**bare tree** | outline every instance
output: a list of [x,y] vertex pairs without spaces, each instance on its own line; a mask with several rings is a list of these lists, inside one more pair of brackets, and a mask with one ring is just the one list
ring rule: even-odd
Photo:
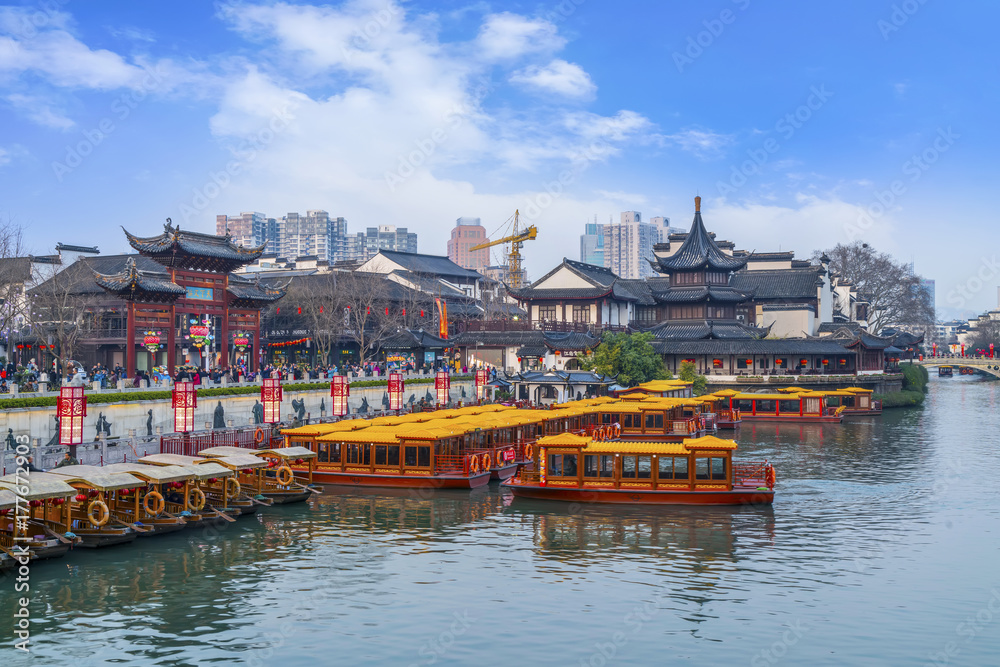
[[877,251],[866,243],[856,241],[850,245],[839,244],[830,250],[814,252],[814,257],[829,256],[831,271],[851,281],[857,288],[859,298],[869,302],[869,330],[877,335],[884,327],[892,325],[912,325],[925,326],[935,323],[935,311],[929,293],[921,284],[922,278],[911,271],[907,265],[896,262],[891,255]]
[[1000,320],[984,319],[977,322],[975,327],[970,333],[971,335],[965,349],[967,354],[988,354],[990,350],[990,345],[994,345],[994,353],[1000,352]]
[[63,363],[74,358],[79,341],[87,336],[96,325],[95,314],[100,298],[94,290],[93,274],[81,261],[77,265],[61,271],[55,266],[38,277],[41,282],[28,292],[29,306],[26,320],[34,336],[40,341],[50,341],[56,345],[57,352]]
[[386,337],[397,330],[400,326],[399,321],[390,304],[390,283],[383,275],[356,271],[341,273],[338,282],[338,292],[342,298],[345,335],[358,345],[360,363],[364,364],[372,352],[379,347]]
[[285,299],[286,303],[295,304],[296,314],[301,306],[301,324],[308,330],[316,348],[318,363],[328,363],[332,352],[345,332],[345,323],[343,312],[345,305],[343,291],[340,285],[341,272],[328,272],[304,277],[294,280]]
[[11,221],[0,221],[0,331],[9,335],[20,328],[25,319],[26,305],[25,291],[32,281],[30,257],[25,256],[21,227]]

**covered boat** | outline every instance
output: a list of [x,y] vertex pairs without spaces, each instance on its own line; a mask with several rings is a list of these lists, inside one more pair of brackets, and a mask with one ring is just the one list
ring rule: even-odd
[[[192,476],[189,480],[182,482],[172,482],[165,493],[167,510],[173,514],[178,514],[193,526],[218,526],[233,522],[243,512],[238,508],[230,508],[227,502],[227,495],[240,490],[228,483],[227,478],[235,477],[232,470],[206,458],[176,454],[155,454],[146,456],[139,460],[140,464],[159,466],[179,466],[187,470]],[[222,489],[221,497],[217,494]]]
[[194,472],[180,466],[154,466],[137,463],[119,463],[105,466],[101,469],[114,473],[127,473],[145,482],[147,487],[139,493],[132,494],[131,505],[125,504],[118,509],[129,522],[146,529],[138,533],[140,537],[158,535],[184,529],[187,524],[185,518],[167,511],[166,495],[169,491],[170,485],[190,482],[195,477]]
[[[199,451],[201,456],[222,462],[226,460],[237,461],[244,457],[250,456],[258,460],[251,466],[242,466],[234,470],[242,487],[256,496],[277,504],[284,504],[304,501],[311,495],[320,491],[307,486],[313,481],[313,468],[317,457],[316,453],[304,447],[296,446],[262,450],[251,450],[228,446],[218,446]],[[297,480],[292,465],[299,467],[305,466],[308,472]]]
[[28,522],[16,521],[18,511],[16,505],[6,510],[6,514],[0,516],[0,534],[10,537],[12,545],[20,542],[28,545],[32,561],[42,560],[64,556],[72,546],[81,540],[70,530],[71,518],[70,508],[72,498],[77,494],[76,490],[62,479],[46,473],[33,472],[28,475],[11,474],[0,478],[0,493],[10,493],[21,498],[17,502],[27,503]]
[[133,504],[133,497],[146,488],[145,482],[128,473],[109,472],[100,467],[84,465],[73,465],[55,469],[46,474],[61,478],[78,492],[71,501],[71,531],[81,538],[80,547],[101,548],[134,541],[140,532],[145,532],[149,529],[129,521],[128,508]]

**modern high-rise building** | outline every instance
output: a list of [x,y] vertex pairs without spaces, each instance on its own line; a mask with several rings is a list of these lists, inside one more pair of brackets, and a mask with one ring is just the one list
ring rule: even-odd
[[451,233],[451,237],[447,245],[449,259],[465,269],[480,271],[490,265],[490,249],[470,250],[474,246],[488,241],[486,230],[481,224],[481,219],[477,217],[459,217]]
[[660,242],[660,230],[652,225],[642,222],[641,213],[634,211],[621,212],[621,223],[603,225],[604,265],[621,278],[638,279],[656,275],[648,261],[654,259],[653,246]]
[[243,212],[236,216],[217,215],[217,235],[222,236],[230,234],[236,244],[248,247],[255,247],[265,243],[269,244],[266,252],[277,252],[277,221],[273,218],[268,218],[265,214],[257,212]]
[[308,210],[304,216],[292,211],[277,222],[278,235],[278,246],[275,250],[279,256],[289,258],[308,256],[314,256],[321,260],[333,262],[342,258],[347,230],[347,222],[343,217],[331,218],[327,212],[322,210]]
[[393,225],[382,225],[367,228],[365,232],[346,236],[343,255],[338,261],[366,262],[377,254],[380,249],[412,253],[418,253],[418,243],[417,234],[408,232],[408,228],[402,227],[398,228]]
[[580,238],[580,262],[598,266],[604,266],[604,247],[603,226],[598,224],[596,214],[593,223],[589,222],[585,224],[585,232]]

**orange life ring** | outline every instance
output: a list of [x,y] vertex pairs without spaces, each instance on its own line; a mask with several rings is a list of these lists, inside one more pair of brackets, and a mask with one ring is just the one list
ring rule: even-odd
[[614,436],[615,438],[619,438],[621,434],[622,428],[620,423],[616,422],[613,426]]
[[[206,497],[203,491],[197,487],[192,487],[188,494],[187,501],[187,509],[192,509],[196,511],[200,511],[205,508],[206,501]],[[192,497],[196,498],[195,502],[192,502]]]
[[[163,512],[165,508],[165,501],[163,497],[159,492],[154,490],[146,494],[143,500],[143,508],[148,515],[152,516],[156,516]],[[156,501],[155,507],[150,507],[150,498]]]
[[[107,524],[110,517],[110,513],[107,505],[102,500],[98,499],[91,502],[88,507],[87,514],[87,518],[92,525],[99,528]],[[95,517],[95,509],[99,511],[96,519]]]
[[771,466],[769,466],[766,472],[765,478],[766,484],[768,488],[773,489],[775,485],[776,479],[776,474],[774,468]]
[[524,458],[529,461],[533,455],[533,451],[532,447],[530,443],[525,443],[524,448]]
[[479,470],[479,457],[474,455],[470,455],[469,468],[472,475],[478,474]]
[[258,427],[254,433],[254,439],[255,443],[262,443],[264,440],[264,432],[262,428]]
[[482,456],[482,466],[483,470],[490,470],[492,467],[492,456],[488,453],[484,453]]
[[280,485],[287,486],[291,484],[294,479],[294,475],[290,467],[284,465],[276,470],[276,479]]

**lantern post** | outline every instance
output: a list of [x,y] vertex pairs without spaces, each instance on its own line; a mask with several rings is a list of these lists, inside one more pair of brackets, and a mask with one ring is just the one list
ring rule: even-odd
[[405,384],[401,373],[395,372],[389,374],[388,386],[389,402],[389,409],[399,412],[402,408],[403,404],[403,395],[405,388]]
[[435,384],[438,404],[447,404],[449,399],[450,385],[450,377],[447,371],[440,371],[436,373]]
[[172,405],[174,413],[174,428],[175,432],[187,433],[194,430],[194,424],[195,410],[197,406],[197,389],[191,381],[175,382],[172,393]]
[[59,417],[59,444],[69,446],[73,457],[75,458],[75,447],[83,442],[83,421],[86,416],[86,398],[84,394],[84,387],[61,387],[57,405],[57,413]]
[[477,400],[482,401],[485,390],[485,387],[487,383],[488,374],[485,369],[480,369],[475,372],[475,387]]
[[338,417],[346,416],[349,412],[348,399],[350,395],[350,386],[345,376],[339,375],[334,375],[331,381],[331,394],[332,400],[331,411],[331,415]]
[[261,401],[263,405],[263,422],[273,424],[280,422],[280,410],[282,398],[282,390],[280,378],[267,378],[263,380],[263,385],[261,391]]

